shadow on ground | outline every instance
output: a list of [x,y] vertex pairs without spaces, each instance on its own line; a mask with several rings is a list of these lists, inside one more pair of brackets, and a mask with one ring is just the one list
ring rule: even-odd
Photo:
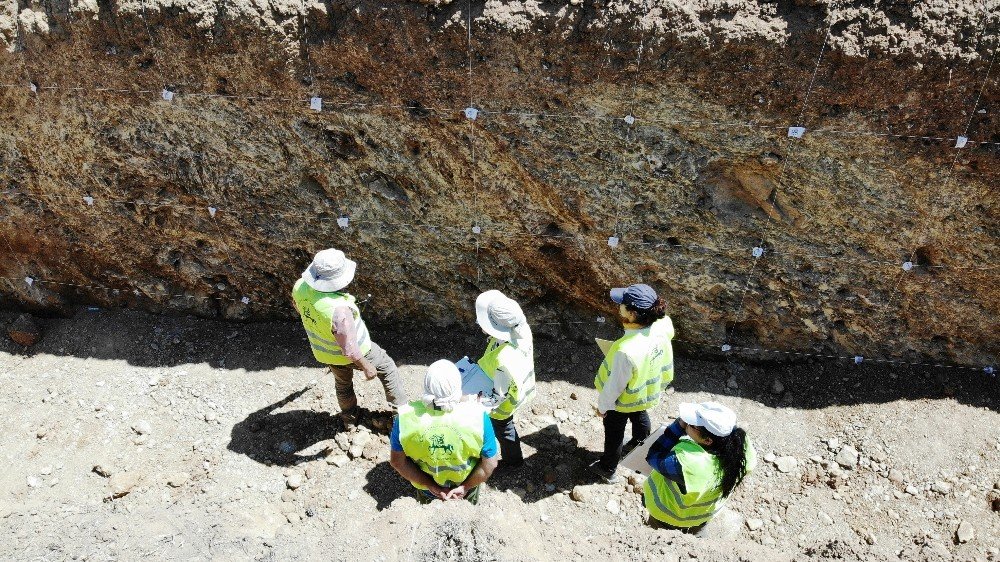
[[[44,336],[40,343],[27,350],[0,336],[0,353],[15,355],[44,354],[125,361],[132,365],[151,367],[204,363],[219,369],[259,371],[299,367],[318,371],[298,322],[235,323],[193,317],[153,315],[136,311],[81,312],[72,318],[43,320]],[[750,398],[769,406],[809,408],[922,399],[953,399],[964,404],[1000,411],[1000,380],[977,370],[865,363],[857,365],[850,361],[808,359],[802,362],[770,362],[733,356],[730,361],[700,359],[682,344],[677,345],[675,389],[684,392],[704,392]],[[536,370],[540,381],[562,380],[586,389],[592,388],[594,372],[601,357],[590,337],[616,338],[614,325],[596,326],[594,334],[536,329]],[[475,325],[463,329],[403,330],[373,327],[373,336],[399,364],[426,365],[440,358],[478,357],[485,340]],[[318,414],[305,413],[282,418],[289,426],[332,423]],[[16,314],[0,312],[0,326],[6,326]],[[733,377],[736,389],[726,383]]]
[[228,449],[239,454],[243,454],[257,462],[269,465],[291,466],[325,457],[327,452],[321,451],[310,454],[300,454],[319,442],[334,438],[342,428],[339,418],[325,411],[299,410],[275,412],[296,400],[309,391],[310,386],[291,394],[279,401],[253,412],[242,421],[234,425],[231,431],[231,438]]

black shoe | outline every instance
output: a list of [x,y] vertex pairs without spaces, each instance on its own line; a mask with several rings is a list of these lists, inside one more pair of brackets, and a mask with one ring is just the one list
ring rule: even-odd
[[637,441],[631,440],[624,444],[622,450],[622,458],[626,457],[627,455],[637,447],[642,444],[642,440]]
[[613,470],[609,471],[605,469],[600,465],[600,461],[596,461],[587,467],[591,472],[598,476],[601,480],[607,484],[613,484],[618,483],[621,479],[617,472],[617,467]]
[[514,472],[524,467],[524,463],[523,459],[519,461],[510,461],[502,459],[498,463],[498,465],[495,472],[503,474],[506,473]]

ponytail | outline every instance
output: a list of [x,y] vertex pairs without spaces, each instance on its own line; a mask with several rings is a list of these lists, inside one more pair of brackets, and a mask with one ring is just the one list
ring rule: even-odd
[[658,296],[654,304],[649,309],[643,309],[637,308],[631,305],[626,305],[626,308],[636,313],[636,323],[645,327],[651,325],[656,321],[665,317],[667,306],[663,298]]
[[718,457],[721,465],[723,475],[721,485],[723,496],[728,497],[745,476],[747,471],[746,462],[746,432],[741,428],[735,427],[729,436],[723,437],[712,435],[703,428],[697,428],[707,437],[711,437],[713,441],[712,445],[708,447],[709,451]]

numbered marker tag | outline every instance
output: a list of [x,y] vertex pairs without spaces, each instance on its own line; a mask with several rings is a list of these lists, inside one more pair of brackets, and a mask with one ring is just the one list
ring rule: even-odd
[[93,206],[94,204],[94,199],[93,197],[88,195],[89,196],[84,196],[83,199],[88,206]]
[[140,291],[138,289],[134,289],[133,292],[134,295],[136,296],[140,296]]
[[472,227],[472,232],[475,234],[481,234],[482,230],[482,228],[481,227],[477,225]]
[[479,110],[473,107],[469,107],[464,110],[464,114],[466,118],[472,120],[476,120],[479,114]]
[[244,304],[249,304],[250,302],[250,298],[246,296],[244,296],[241,298],[241,302]]
[[599,316],[596,318],[596,322],[600,324],[604,324],[606,322],[606,318],[603,316]]
[[612,248],[617,248],[619,244],[620,240],[617,236],[612,236],[608,238],[608,245]]
[[754,247],[752,251],[752,256],[755,258],[760,258],[764,253],[764,249],[761,247]]
[[217,210],[217,208],[213,207],[207,207],[208,211],[211,217],[214,218],[216,214]]
[[988,375],[994,376],[995,372],[994,367],[992,366],[987,366],[982,370]]
[[29,84],[29,88],[32,93],[36,93],[37,95],[38,87],[34,82],[30,82]]
[[162,99],[169,102],[174,98],[174,92],[173,92],[168,89],[163,89],[161,93]]
[[724,352],[728,352],[732,349],[731,345],[727,344],[723,344],[720,349]]
[[902,269],[905,271],[910,271],[913,269],[914,265],[911,261],[907,261],[902,264]]
[[318,112],[322,110],[322,97],[312,97],[310,100],[310,109]]
[[802,138],[806,131],[806,127],[788,127],[788,137],[797,138]]
[[31,287],[33,286],[34,280],[32,277],[29,276],[24,278],[25,281],[28,286]]
[[857,356],[855,356],[854,359],[855,364],[862,364],[864,360],[864,357],[859,355]]
[[635,117],[631,115],[627,115],[624,119],[625,123],[629,125],[633,125],[635,122]]
[[968,140],[968,138],[964,136],[959,136],[956,140],[955,148],[961,149],[966,147]]
[[337,219],[337,223],[339,227],[346,230],[348,228],[350,220],[348,216],[343,215]]

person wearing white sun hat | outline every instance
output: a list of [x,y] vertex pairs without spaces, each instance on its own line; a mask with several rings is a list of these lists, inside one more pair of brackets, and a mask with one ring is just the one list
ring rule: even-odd
[[517,302],[497,290],[490,290],[478,295],[475,305],[477,323],[488,337],[486,348],[483,355],[476,363],[494,382],[494,393],[499,399],[489,414],[495,432],[499,439],[501,457],[500,466],[505,470],[517,468],[523,464],[523,456],[519,438],[513,418],[515,413],[523,408],[535,393],[535,376],[532,333],[525,316]]
[[707,523],[720,510],[733,491],[756,466],[756,453],[744,429],[737,426],[736,414],[726,406],[715,402],[680,404],[678,418],[649,449],[646,460],[653,469],[644,486],[644,504],[650,515],[652,524],[694,533]]
[[407,403],[403,381],[392,358],[372,340],[354,297],[344,290],[354,278],[357,264],[346,257],[342,251],[333,248],[319,251],[292,290],[293,303],[300,316],[316,361],[326,365],[335,377],[336,394],[341,411],[340,418],[348,428],[358,422],[360,413],[354,388],[353,370],[361,370],[368,380],[379,378],[384,388],[387,401],[394,408]]

